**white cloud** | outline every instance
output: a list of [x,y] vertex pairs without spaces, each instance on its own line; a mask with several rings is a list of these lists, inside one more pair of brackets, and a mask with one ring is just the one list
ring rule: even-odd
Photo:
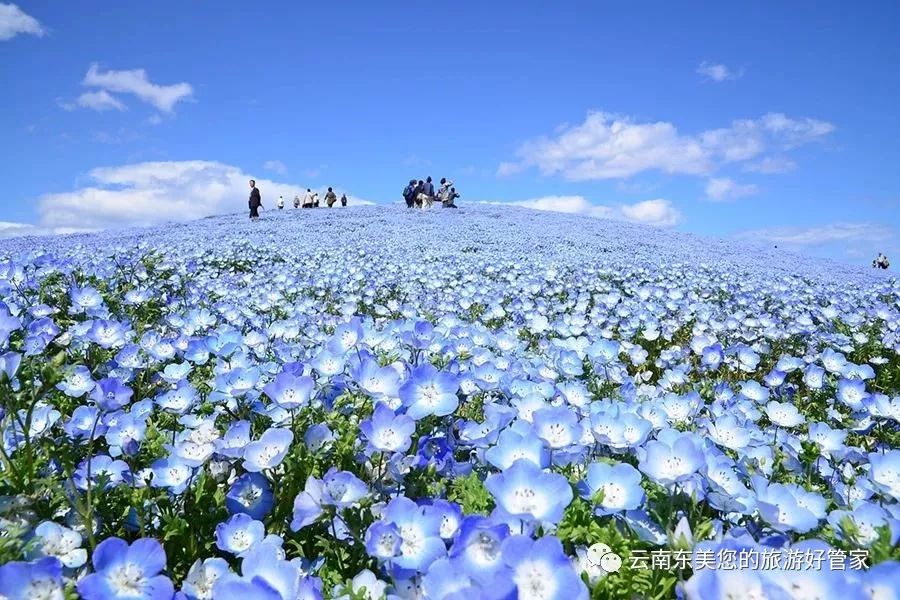
[[282,161],[278,160],[269,160],[264,163],[263,166],[264,169],[283,175],[287,174],[287,167]]
[[640,123],[628,117],[602,112],[591,112],[580,126],[560,126],[552,137],[545,136],[525,142],[517,151],[518,161],[501,163],[497,172],[501,176],[514,174],[533,167],[545,175],[559,175],[574,181],[626,178],[645,171],[661,171],[665,173],[704,176],[712,173],[722,164],[749,161],[770,150],[784,151],[799,145],[820,140],[835,129],[830,123],[807,118],[793,119],[779,113],[769,113],[757,119],[734,120],[729,127],[704,131],[694,135],[680,133],[671,122]]
[[66,110],[74,110],[79,107],[92,109],[98,111],[104,111],[113,109],[121,111],[126,110],[126,106],[119,100],[104,90],[100,90],[95,92],[86,92],[80,95],[74,103],[61,102],[60,106]]
[[778,174],[791,172],[797,168],[796,162],[782,156],[775,156],[773,157],[765,157],[755,162],[747,164],[743,168],[744,171],[761,173],[766,174]]
[[193,89],[191,85],[185,82],[169,85],[160,85],[150,82],[144,69],[113,71],[115,70],[101,71],[97,63],[92,63],[82,83],[86,86],[93,87],[98,87],[109,92],[127,93],[132,94],[163,112],[171,112],[176,104],[191,97],[193,93]]
[[42,37],[46,32],[40,22],[20,9],[16,4],[4,4],[0,3],[0,41],[6,41],[11,39],[20,34],[28,34]]
[[746,231],[735,234],[738,238],[750,240],[761,240],[783,244],[790,247],[803,247],[816,246],[839,242],[863,243],[882,242],[890,241],[894,237],[894,233],[891,228],[875,223],[849,223],[845,222],[808,227],[781,227]]
[[615,219],[664,227],[671,227],[681,222],[681,214],[668,200],[660,199],[648,200],[631,204],[624,204],[613,206],[594,204],[579,194],[572,196],[549,196],[520,201],[504,202],[490,202],[498,204],[509,204],[539,210],[579,214],[602,218]]
[[[249,191],[248,181],[253,177],[237,167],[213,161],[189,161],[147,162],[91,170],[89,176],[91,184],[69,192],[44,195],[38,202],[39,221],[36,227],[43,232],[57,232],[74,230],[90,230],[135,225],[150,225],[173,221],[184,221],[216,214],[240,212],[246,210]],[[264,209],[273,209],[280,194],[289,202],[296,195],[305,192],[306,186],[283,183],[255,177],[262,194]],[[368,204],[371,202],[348,195],[350,205]],[[344,191],[335,189],[339,196]]]
[[34,236],[60,234],[88,232],[92,230],[87,229],[71,228],[47,228],[27,223],[15,222],[8,222],[0,221],[0,238],[34,235]]
[[724,178],[712,178],[706,183],[705,191],[707,198],[716,201],[724,201],[757,194],[759,190],[754,184],[740,184],[727,177]]
[[712,63],[705,61],[698,65],[696,72],[706,78],[716,82],[722,82],[728,80],[734,80],[740,78],[743,74],[743,70],[735,72],[730,70],[726,65],[722,64]]

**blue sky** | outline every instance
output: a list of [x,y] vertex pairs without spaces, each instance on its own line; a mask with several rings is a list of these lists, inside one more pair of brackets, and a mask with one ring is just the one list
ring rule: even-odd
[[896,142],[900,134],[900,48],[894,27],[900,20],[900,6],[895,2],[790,4],[702,3],[499,2],[367,3],[59,2],[49,0],[0,5],[0,70],[7,88],[0,101],[0,130],[5,148],[0,174],[7,188],[0,202],[0,234],[66,231],[187,218],[246,209],[246,177],[260,179],[264,198],[332,185],[359,201],[395,202],[405,181],[414,176],[452,177],[466,200],[502,201],[643,222],[705,234],[746,236],[854,262],[868,262],[877,250],[900,254],[900,151]]

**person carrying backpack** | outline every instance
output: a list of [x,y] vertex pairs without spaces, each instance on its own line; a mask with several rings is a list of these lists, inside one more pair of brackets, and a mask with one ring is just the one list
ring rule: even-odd
[[302,204],[303,208],[312,208],[314,205],[314,200],[315,202],[314,196],[310,188],[308,188],[304,196]]
[[414,207],[415,199],[416,182],[413,178],[404,189],[402,194],[408,208]]
[[328,207],[331,208],[337,202],[337,198],[331,187],[329,187],[327,192],[325,196],[325,201]]

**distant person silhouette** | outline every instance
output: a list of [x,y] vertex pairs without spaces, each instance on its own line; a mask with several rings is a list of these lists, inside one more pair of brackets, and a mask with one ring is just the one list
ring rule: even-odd
[[873,268],[879,268],[885,270],[889,268],[890,264],[888,258],[882,253],[880,251],[878,255],[872,264]]
[[259,190],[256,186],[256,181],[251,179],[249,182],[250,188],[249,204],[250,214],[250,220],[256,220],[259,218],[258,209],[262,206],[261,199],[261,195]]
[[284,208],[284,200],[283,196],[279,196],[279,199],[277,205],[278,209],[281,210]]
[[340,201],[342,207],[346,207],[348,202],[348,198],[347,198],[346,194],[342,194]]

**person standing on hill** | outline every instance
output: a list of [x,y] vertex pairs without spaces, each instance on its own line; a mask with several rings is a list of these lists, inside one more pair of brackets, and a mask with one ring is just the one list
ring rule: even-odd
[[295,209],[300,207],[301,201],[299,195],[295,195],[293,202],[294,207]]
[[419,208],[423,208],[427,197],[424,191],[425,189],[425,184],[423,180],[419,180],[415,188],[414,194],[415,202],[415,206]]
[[348,202],[348,198],[347,198],[346,194],[342,194],[340,201],[342,207],[346,207]]
[[440,179],[440,187],[438,193],[438,198],[441,202],[445,206],[449,203],[450,190],[453,185],[452,181],[445,178]]
[[337,198],[331,187],[329,187],[327,192],[325,196],[325,201],[328,207],[332,208],[335,203],[337,202]]
[[435,193],[434,188],[432,181],[432,177],[428,176],[425,182],[423,187],[423,191],[425,198],[423,201],[423,207],[428,208],[432,205],[434,198]]
[[284,200],[283,196],[279,196],[279,199],[277,205],[278,209],[281,210],[284,208]]
[[250,219],[255,220],[259,218],[258,209],[262,206],[261,199],[261,195],[259,190],[256,186],[256,181],[251,179],[249,182],[250,188],[249,204],[250,214]]
[[310,188],[307,188],[302,204],[303,208],[312,208],[314,204],[315,199],[313,194]]
[[416,196],[415,198],[416,190],[416,179],[411,179],[406,187],[403,192],[403,196],[405,201],[408,208],[412,208],[415,206]]

